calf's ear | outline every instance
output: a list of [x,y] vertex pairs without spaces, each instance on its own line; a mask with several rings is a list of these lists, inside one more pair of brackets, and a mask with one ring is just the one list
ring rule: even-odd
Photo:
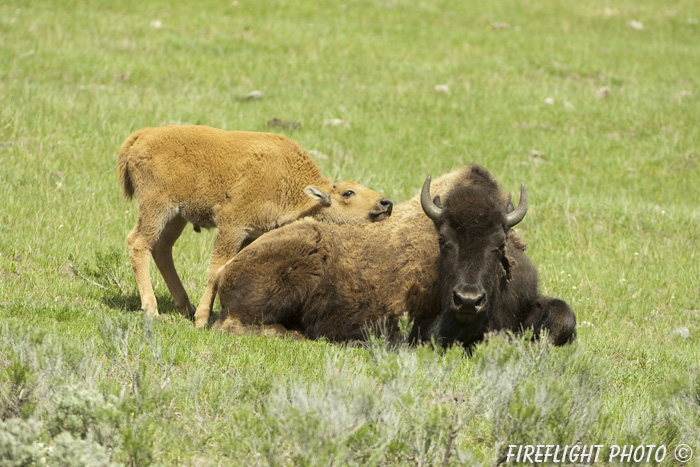
[[331,194],[325,192],[318,187],[310,185],[304,188],[304,193],[312,199],[316,201],[325,206],[330,206],[332,202]]

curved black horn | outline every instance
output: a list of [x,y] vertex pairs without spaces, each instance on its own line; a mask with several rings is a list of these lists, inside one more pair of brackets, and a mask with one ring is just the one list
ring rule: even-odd
[[528,208],[528,201],[526,188],[524,183],[521,183],[520,199],[519,204],[511,213],[507,214],[506,221],[507,227],[511,228],[518,224],[525,216],[527,212]]
[[437,222],[441,215],[442,209],[440,208],[432,201],[430,193],[431,176],[428,175],[424,183],[421,193],[421,205],[425,213],[429,218],[435,222]]

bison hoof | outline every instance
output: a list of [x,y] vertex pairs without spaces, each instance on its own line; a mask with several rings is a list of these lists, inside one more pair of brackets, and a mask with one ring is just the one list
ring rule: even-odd
[[203,328],[207,326],[209,320],[206,318],[198,317],[200,318],[195,318],[194,324],[195,328]]

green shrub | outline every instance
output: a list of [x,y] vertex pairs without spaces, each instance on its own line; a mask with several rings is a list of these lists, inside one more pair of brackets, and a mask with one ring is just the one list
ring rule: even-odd
[[138,301],[134,295],[133,276],[124,253],[125,249],[120,249],[114,246],[104,251],[100,250],[95,250],[93,260],[81,260],[70,254],[68,259],[72,272],[92,286],[97,290],[105,303],[116,308],[132,308],[137,307]]
[[455,441],[468,416],[475,408],[472,403],[454,394],[450,388],[449,377],[455,367],[464,363],[462,350],[442,355],[429,349],[387,348],[383,340],[375,340],[370,347],[370,360],[367,365],[358,366],[334,357],[329,357],[318,380],[311,383],[292,377],[275,385],[265,401],[262,413],[270,427],[269,439],[276,440],[260,446],[270,463],[314,465],[377,465],[415,463],[421,465],[432,465],[456,459],[463,461],[472,457],[458,446]]
[[677,433],[676,442],[687,444],[693,447],[700,447],[700,366],[696,365],[688,371],[688,375],[681,375],[661,397],[665,404],[668,417]]
[[38,441],[41,428],[41,423],[34,419],[24,420],[17,418],[12,418],[4,421],[0,421],[0,465],[7,467],[13,467],[28,466],[38,464],[42,458],[43,453]]
[[[109,467],[121,465],[113,461],[109,451],[102,445],[94,441],[83,439],[77,439],[69,432],[62,432],[53,439],[53,444],[49,460],[50,465],[65,467],[81,467],[102,466]],[[137,465],[148,465],[146,464],[134,464]]]
[[121,414],[117,406],[118,400],[106,400],[102,394],[91,388],[77,385],[68,385],[60,388],[52,394],[49,405],[46,410],[46,429],[52,438],[62,433],[70,433],[75,439],[93,441],[107,447],[112,447],[118,443],[118,428],[120,424]]
[[5,369],[5,377],[0,380],[2,384],[0,387],[0,420],[10,419],[16,417],[26,417],[32,413],[36,404],[35,400],[36,378],[29,366],[23,363],[19,357],[15,357]]
[[597,439],[591,437],[591,433],[602,430],[607,423],[601,411],[601,394],[609,378],[596,361],[587,361],[577,354],[575,345],[560,349],[553,348],[543,340],[531,344],[527,335],[523,337],[494,338],[479,347],[475,355],[475,366],[471,376],[488,401],[488,415],[491,420],[496,457],[501,458],[508,445],[540,444],[569,445],[580,443],[596,443]]

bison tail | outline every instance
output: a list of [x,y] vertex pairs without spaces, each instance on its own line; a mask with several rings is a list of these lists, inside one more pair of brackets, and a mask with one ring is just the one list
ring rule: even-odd
[[129,170],[129,160],[132,147],[140,135],[135,133],[130,136],[121,146],[119,150],[118,161],[118,174],[121,187],[127,200],[132,199],[135,193],[135,189],[133,183]]

